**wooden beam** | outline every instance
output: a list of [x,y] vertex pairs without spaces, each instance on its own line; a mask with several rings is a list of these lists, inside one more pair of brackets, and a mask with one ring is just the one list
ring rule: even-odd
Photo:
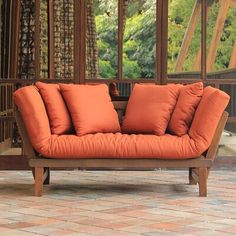
[[236,43],[235,41],[233,48],[231,57],[229,65],[229,68],[236,68]]
[[[1,64],[2,57],[1,52],[1,46],[2,32],[2,0],[0,0],[0,66]],[[1,77],[1,65],[0,67],[0,79]]]
[[123,39],[124,21],[124,0],[119,0],[118,3],[118,80],[121,80],[123,77]]
[[[78,65],[74,65],[79,67],[79,83],[84,84],[86,76],[86,34],[87,30],[86,11],[86,1],[82,0],[74,0],[74,1],[79,3],[78,6],[79,8],[77,13],[75,10],[75,15],[78,15],[79,19],[79,63]],[[77,82],[77,80],[74,81]]]
[[161,59],[162,41],[161,33],[162,29],[162,0],[157,0],[156,5],[156,24],[157,22],[156,29],[156,83],[161,84],[161,80],[162,74],[161,70],[162,70],[161,66],[161,62],[162,58]]
[[198,21],[201,13],[201,0],[196,0],[191,16],[189,21],[187,29],[185,33],[183,41],[181,47],[180,53],[179,53],[175,67],[175,71],[177,72],[182,71],[182,68],[185,60],[187,56],[188,51],[191,44],[192,39],[197,26]]
[[8,42],[8,50],[7,55],[8,53],[7,71],[7,77],[10,78],[11,78],[11,70],[12,56],[11,49],[12,45],[11,42],[12,44],[12,39],[14,36],[13,19],[14,21],[13,16],[13,2],[12,0],[8,1],[10,2],[9,11],[9,23],[8,32],[9,36],[8,40],[7,44]]
[[218,14],[215,26],[213,31],[213,35],[211,40],[210,45],[208,52],[207,61],[207,71],[209,72],[213,70],[215,59],[217,54],[217,50],[220,44],[220,39],[221,39],[224,27],[224,25],[230,5],[231,0],[220,0],[219,3],[220,5]]
[[195,57],[193,65],[193,71],[200,71],[201,69],[201,48],[200,48]]
[[207,64],[206,60],[207,48],[206,44],[207,36],[207,6],[208,1],[206,0],[202,0],[201,3],[201,38],[201,78],[202,82],[205,82],[207,76],[206,73],[207,69],[206,69]]
[[29,170],[30,168],[28,164],[28,161],[26,157],[22,156],[16,156],[10,155],[12,156],[6,155],[0,155],[0,170]]
[[79,79],[80,73],[79,73],[80,55],[80,0],[74,0],[74,81],[75,83],[79,83]]
[[20,16],[20,0],[17,0],[13,1],[13,6],[12,18],[13,16],[12,25],[12,29],[11,48],[11,55],[10,72],[10,78],[16,78],[17,76],[18,58],[19,40],[19,34]]
[[168,60],[168,1],[164,0],[161,1],[163,1],[162,4],[162,30],[161,35],[162,41],[161,39],[162,46],[161,57],[161,61],[158,63],[161,63],[161,84],[166,84],[168,79],[167,68],[169,67],[167,66]]

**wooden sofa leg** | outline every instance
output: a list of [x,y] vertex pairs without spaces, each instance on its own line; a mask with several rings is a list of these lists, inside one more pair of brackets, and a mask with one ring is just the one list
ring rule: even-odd
[[50,183],[50,169],[47,167],[44,168],[44,173],[45,179],[43,183],[45,185],[49,185]]
[[194,179],[193,174],[193,168],[189,168],[189,184],[192,185],[196,185],[197,183],[198,182]]
[[43,178],[44,168],[42,167],[35,167],[35,196],[39,196],[38,197],[42,196],[43,190]]
[[207,180],[208,172],[207,168],[199,168],[199,196],[202,197],[206,197],[207,195]]

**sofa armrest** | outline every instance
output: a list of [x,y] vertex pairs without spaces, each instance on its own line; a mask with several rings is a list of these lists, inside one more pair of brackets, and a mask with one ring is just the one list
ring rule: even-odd
[[[211,149],[210,153],[216,153],[216,149],[215,151],[212,150],[217,148],[219,142],[220,136],[224,128],[225,124],[227,120],[228,114],[223,112],[228,104],[230,99],[229,95],[218,89],[209,86],[204,89],[203,96],[197,109],[191,126],[189,131],[189,135],[194,141],[197,149],[205,152],[211,145]],[[209,157],[209,153],[207,156]]]

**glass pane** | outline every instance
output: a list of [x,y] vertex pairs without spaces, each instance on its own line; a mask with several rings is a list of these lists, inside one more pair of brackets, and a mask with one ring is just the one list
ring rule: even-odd
[[168,78],[178,78],[182,79],[191,78],[196,79],[200,78],[201,62],[201,1],[197,0],[169,0],[169,15],[168,38]]
[[134,79],[139,78],[155,78],[156,52],[156,0],[131,0],[129,1],[125,1],[124,8],[124,24],[123,47],[123,78],[127,79],[128,78]]
[[86,52],[86,78],[89,79],[103,78],[108,79],[117,77],[118,59],[118,0],[87,0],[87,29]]
[[[208,3],[207,35],[207,77],[209,80],[226,79],[235,79],[235,84],[221,85],[220,88],[230,95],[231,99],[229,104],[227,108],[230,117],[236,117],[236,109],[235,111],[236,103],[235,104],[236,98],[235,96],[236,92],[236,71],[235,73],[236,65],[236,27],[235,29],[236,21],[236,6],[234,2],[229,0],[221,1],[213,0]],[[225,126],[225,131],[221,139],[221,144],[218,155],[222,156],[236,156],[236,123],[227,122],[229,123]]]
[[231,4],[231,0],[223,1],[214,0],[209,2],[208,9],[207,32],[207,47],[208,51],[207,60],[207,70],[210,74],[212,72],[225,70],[227,69],[236,68],[236,27],[235,29],[236,21],[236,4]]

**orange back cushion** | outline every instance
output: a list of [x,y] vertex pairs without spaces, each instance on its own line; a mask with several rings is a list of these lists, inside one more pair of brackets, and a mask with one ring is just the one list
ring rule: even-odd
[[60,88],[58,84],[48,84],[40,82],[38,82],[34,85],[38,88],[41,95],[45,104],[49,119],[52,134],[58,134],[58,135],[72,132],[73,128],[72,122],[70,116],[63,98],[60,92]]
[[196,83],[184,86],[180,89],[180,92],[177,103],[168,126],[168,131],[172,134],[179,136],[181,136],[187,133],[191,124],[196,109],[201,99],[203,92],[203,83],[201,82],[197,82],[199,83]]
[[43,101],[36,87],[34,86],[27,86],[22,88],[21,88],[14,92],[14,100],[20,112],[30,139],[32,146],[40,153],[47,149],[50,142],[49,141],[51,134],[48,117],[46,111]]
[[72,118],[76,134],[80,136],[91,133],[104,132],[110,132],[114,133],[120,131],[120,127],[117,113],[115,110],[110,98],[108,88],[105,84],[95,85],[86,85],[60,84],[61,91],[66,102]]
[[137,133],[150,134],[163,135],[165,132],[172,112],[176,103],[179,91],[179,85],[164,85],[166,86],[155,85],[135,84],[135,85],[128,102],[125,116],[122,129],[126,133]]
[[203,95],[195,114],[191,127],[189,131],[189,135],[195,142],[199,150],[208,148],[213,138],[216,129],[223,112],[228,104],[230,98],[228,94],[218,89],[209,86],[204,89]]

